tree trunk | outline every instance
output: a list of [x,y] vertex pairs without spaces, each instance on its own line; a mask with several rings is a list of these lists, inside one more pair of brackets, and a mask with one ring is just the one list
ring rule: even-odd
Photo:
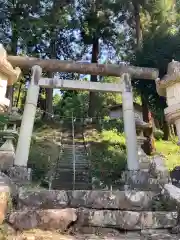
[[[91,117],[95,117],[95,109],[96,105],[97,93],[91,92],[89,94],[89,103],[88,116]],[[93,63],[97,63],[98,62],[99,46],[99,40],[98,38],[94,38],[93,42],[92,51],[92,58],[91,62]],[[97,75],[91,75],[91,77],[90,81],[95,82],[97,82]]]
[[16,106],[17,108],[20,100],[20,96],[23,83],[24,82],[20,81],[19,89],[18,90],[18,94],[16,102]]
[[173,125],[175,136],[177,136],[176,124],[175,126],[175,124]]
[[141,27],[140,14],[140,3],[139,5],[138,0],[134,0],[133,2],[134,10],[135,26],[136,30],[136,40],[137,50],[141,50],[142,44],[142,31]]
[[13,105],[13,86],[7,86],[6,95],[6,96],[10,101],[9,107],[8,108],[8,112],[11,112]]
[[[47,88],[45,89],[46,93],[46,109],[45,114],[44,116],[46,120],[52,120],[53,110],[53,88]],[[56,33],[54,28],[52,28],[51,31],[52,33],[50,45],[50,57],[52,58],[56,58]],[[53,72],[48,72],[48,74],[47,74],[49,78],[53,78],[54,74]],[[57,11],[57,9],[54,10]]]
[[[16,23],[14,23],[13,32],[12,31],[11,47],[11,53],[15,55],[17,54],[17,50],[18,34],[16,24]],[[6,97],[10,100],[10,104],[8,110],[10,112],[11,112],[13,105],[13,94],[14,90],[13,86],[8,86],[7,89],[6,93]],[[16,20],[14,21],[16,22]],[[16,19],[16,16],[15,17]]]
[[169,125],[165,119],[165,118],[164,116],[163,127],[163,134],[164,132],[163,140],[168,141],[169,139],[170,132],[170,128]]
[[147,142],[146,140],[143,146],[143,148],[146,154],[150,155],[154,152],[155,152],[156,148],[155,150],[155,142],[153,134],[153,129],[152,116],[150,111],[149,111],[146,97],[142,94],[141,93],[142,105],[143,117],[143,121],[144,121],[150,124],[151,128],[144,130],[144,135],[147,139]]
[[47,120],[51,120],[52,119],[53,111],[53,102],[52,104],[53,100],[53,88],[46,88],[46,109],[45,116],[44,116]]

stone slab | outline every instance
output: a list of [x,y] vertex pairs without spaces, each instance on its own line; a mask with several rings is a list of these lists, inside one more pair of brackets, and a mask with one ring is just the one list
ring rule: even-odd
[[7,170],[11,167],[13,167],[15,157],[15,153],[10,151],[0,151],[0,170],[4,170],[3,171]]
[[21,188],[19,192],[18,203],[18,207],[21,209],[60,209],[68,206],[69,199],[67,194],[66,191],[50,190],[28,190]]
[[152,200],[155,195],[156,194],[150,191],[136,191],[132,190],[128,191],[105,191],[97,190],[89,191],[77,190],[75,191],[68,191],[69,201],[70,206],[74,208],[83,207],[87,208],[100,209],[111,209],[132,210],[148,210],[151,208]]
[[144,212],[124,211],[120,211],[116,210],[112,211],[108,210],[97,210],[83,209],[79,209],[78,212],[78,223],[83,226],[109,227],[113,228],[112,227],[120,229],[129,230],[153,229],[167,228],[171,228],[175,226],[177,221],[177,212]]
[[180,238],[180,236],[173,234],[172,234],[166,229],[157,229],[155,230],[151,229],[147,229],[149,230],[142,230],[141,233],[141,240],[169,240],[179,240]]
[[176,204],[178,206],[180,206],[180,189],[175,186],[171,184],[165,184],[164,187],[164,198],[168,199],[168,201],[173,201],[175,205]]
[[77,208],[81,207],[97,209],[110,209],[133,210],[150,210],[151,208],[153,199],[156,194],[150,191],[137,191],[133,190],[129,191],[130,190],[124,191],[114,191],[92,190],[77,190],[73,191],[47,190],[25,190],[21,188],[20,192],[19,190],[18,205],[20,209],[49,209],[47,208],[56,209],[63,208],[68,206],[73,208]]
[[21,181],[19,182],[26,182],[31,180],[31,170],[25,167],[19,166],[12,166],[14,167],[10,167],[8,170],[8,176],[15,181],[17,182]]
[[152,158],[149,171],[152,176],[158,179],[160,184],[163,185],[170,182],[170,175],[168,170],[165,164],[165,162],[162,156],[157,155]]
[[56,230],[56,229],[63,232],[66,231],[70,224],[71,224],[77,220],[76,209],[67,208],[65,209],[58,209],[38,210],[28,210],[12,212],[9,216],[7,220],[11,225],[14,229],[22,231],[23,230],[35,229],[37,228],[45,230]]
[[18,194],[18,188],[16,184],[5,174],[1,172],[0,173],[0,187],[4,187],[8,188],[10,193],[12,197],[13,198],[17,198]]
[[179,240],[180,236],[173,235],[164,233],[163,232],[159,234],[157,233],[153,233],[147,236],[143,236],[136,233],[131,233],[119,234],[119,236],[98,236],[94,234],[77,234],[73,236],[69,235],[64,235],[54,232],[47,231],[45,232],[41,232],[40,230],[37,230],[33,231],[24,232],[14,237],[16,238],[8,236],[8,240]]
[[143,169],[144,170],[132,171],[124,171],[122,175],[121,183],[127,186],[128,189],[134,190],[145,191],[153,191],[160,192],[161,190],[161,186],[159,185],[159,181],[153,177],[152,176],[149,172],[147,169],[147,171]]

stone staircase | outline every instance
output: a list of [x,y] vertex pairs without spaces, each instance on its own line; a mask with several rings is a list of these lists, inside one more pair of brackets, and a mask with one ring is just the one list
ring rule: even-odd
[[[52,188],[55,189],[65,190],[80,189],[90,189],[91,187],[91,181],[90,174],[89,163],[86,150],[84,144],[81,142],[76,142],[74,147],[73,148],[71,133],[65,132],[62,137],[61,144],[61,151],[56,167],[56,172],[54,178],[52,182]],[[81,139],[79,140],[82,140],[82,136]]]
[[[18,194],[16,200],[16,205],[12,207],[8,212],[5,223],[10,225],[16,233],[16,237],[20,233],[18,240],[28,239],[39,240],[37,239],[54,240],[95,240],[126,240],[176,240],[180,239],[178,232],[180,229],[178,208],[176,207],[180,206],[180,190],[168,182],[167,175],[167,170],[162,166],[163,160],[158,156],[154,157],[149,170],[153,177],[157,179],[157,184],[160,185],[159,190],[134,190],[130,189],[121,191],[117,190],[108,191],[102,190],[51,190],[30,188],[22,187],[18,190]],[[62,166],[66,166],[66,161]],[[8,182],[8,186],[11,187]]]
[[[160,198],[160,195],[151,191],[121,191],[83,190],[68,191],[56,190],[20,190],[18,198],[18,208],[9,214],[7,218],[7,223],[24,234],[27,230],[29,235],[35,237],[32,239],[44,239],[89,240],[126,240],[143,240],[153,239],[151,240],[164,239],[169,240],[174,239],[178,240],[180,237],[176,234],[171,234],[171,229],[176,226],[177,220],[177,213],[173,201],[168,201],[172,208],[168,210],[164,208],[154,211],[152,206],[162,200],[161,198],[157,199],[157,194]],[[33,233],[32,229],[38,229],[44,233],[44,238],[38,238],[39,236]],[[64,236],[60,235],[53,239],[53,234],[58,232],[64,233]],[[51,231],[51,237],[47,238],[46,230]]]

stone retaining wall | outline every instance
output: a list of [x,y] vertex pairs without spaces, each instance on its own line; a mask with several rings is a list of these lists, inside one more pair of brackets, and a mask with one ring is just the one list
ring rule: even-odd
[[[141,235],[142,231],[146,231],[142,233],[148,236],[142,239],[149,239],[147,231],[160,231],[162,228],[164,232],[168,229],[175,229],[178,225],[178,220],[179,220],[177,208],[180,203],[180,190],[168,183],[169,179],[168,172],[163,163],[157,156],[153,158],[150,167],[149,174],[156,180],[159,185],[159,191],[151,191],[129,190],[121,191],[85,190],[66,191],[37,189],[28,190],[27,187],[20,187],[14,195],[16,199],[16,208],[13,208],[6,217],[6,222],[10,224],[14,229],[22,231],[36,228],[44,230],[57,230],[61,232],[73,231],[93,233],[101,229],[101,232],[106,231],[131,231],[135,234],[137,233]],[[154,205],[159,204],[164,200],[162,209],[159,205],[154,209]],[[7,181],[3,182],[11,189],[11,184]],[[168,239],[173,239],[171,235]]]

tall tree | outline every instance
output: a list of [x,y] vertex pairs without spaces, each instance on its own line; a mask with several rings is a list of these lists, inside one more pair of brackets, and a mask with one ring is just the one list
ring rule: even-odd
[[[143,40],[142,52],[140,53],[136,52],[136,64],[140,64],[141,66],[152,67],[156,67],[160,69],[160,74],[161,78],[166,72],[167,64],[168,64],[167,59],[167,55],[163,54],[167,51],[161,52],[161,58],[159,55],[159,49],[161,42],[157,43],[156,38],[158,41],[160,34],[162,38],[166,37],[169,38],[168,35],[174,34],[176,30],[175,23],[176,25],[176,16],[177,16],[175,7],[174,0],[168,0],[164,1],[160,0],[151,0],[145,12],[142,11],[142,22]],[[155,85],[154,83],[149,83],[142,81],[137,81],[136,86],[142,94],[142,99],[145,99],[142,102],[145,107],[144,108],[145,113],[144,118],[145,122],[148,117],[147,105],[152,108],[151,100],[152,102],[152,94],[155,100],[161,104],[153,103],[157,106],[157,109],[162,109],[161,113],[163,114],[163,121],[164,139],[167,140],[168,136],[169,129],[164,116],[163,111],[166,106],[166,102],[164,98],[159,98],[157,95]],[[152,50],[150,46],[156,42],[153,46]],[[159,57],[162,60],[159,63]],[[171,59],[168,60],[171,61]],[[152,131],[151,134],[152,137]]]
[[[96,63],[98,62],[100,55],[100,40],[105,44],[109,45],[113,45],[118,34],[117,20],[119,16],[118,6],[119,0],[114,1],[110,0],[110,1],[106,0],[102,1],[103,0],[94,0],[92,1],[89,0],[85,1],[79,1],[77,6],[78,20],[80,27],[81,37],[84,43],[91,47],[91,62]],[[96,113],[96,105],[95,103],[97,98],[97,94],[90,92],[89,97],[89,106],[88,115],[91,117],[95,117]],[[94,82],[98,81],[98,76],[92,75],[90,80]]]

